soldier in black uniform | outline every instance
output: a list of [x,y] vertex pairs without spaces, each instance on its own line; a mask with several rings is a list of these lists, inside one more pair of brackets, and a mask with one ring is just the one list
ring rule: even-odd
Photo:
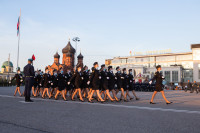
[[43,91],[41,82],[43,75],[40,69],[38,72],[38,73],[37,77],[36,77],[38,85],[36,90],[35,97],[40,95],[39,93],[41,92],[41,96],[43,93]]
[[87,84],[89,80],[89,74],[90,74],[87,66],[84,66],[83,71],[83,80],[82,89],[82,93],[84,98],[88,96],[89,90],[89,85]]
[[73,75],[70,69],[67,69],[67,73],[65,75],[66,85],[65,94],[66,97],[68,91],[71,98],[72,95],[72,90],[74,81],[72,81],[72,84],[67,85],[69,84],[67,84],[72,77]]
[[68,85],[70,85],[71,81],[75,81],[75,85],[74,83],[75,87],[75,89],[73,95],[72,93],[72,97],[71,100],[74,101],[74,98],[78,91],[78,94],[80,99],[79,100],[83,102],[84,102],[83,97],[82,99],[81,88],[83,81],[83,77],[81,76],[83,76],[81,72],[81,66],[77,66],[77,69],[75,73],[70,80],[69,79]]
[[102,76],[101,81],[102,89],[102,93],[104,93],[104,100],[108,99],[107,98],[107,95],[108,97],[111,101],[112,103],[114,100],[110,95],[109,91],[108,84],[109,77],[107,71],[105,67],[105,64],[104,64],[102,65],[101,66],[101,78]]
[[89,81],[93,79],[91,79],[92,73],[95,69],[93,66],[91,69],[92,72],[89,72],[89,80],[87,84],[88,84],[89,88],[88,97],[87,97],[88,99],[92,91],[92,83]]
[[163,89],[163,85],[162,82],[164,79],[164,78],[161,73],[160,70],[161,72],[161,66],[159,65],[157,66],[156,67],[157,71],[156,71],[154,76],[152,80],[149,82],[151,84],[155,79],[156,81],[155,86],[155,90],[152,96],[152,98],[150,102],[150,104],[156,104],[154,103],[153,102],[154,98],[157,93],[157,92],[161,92],[161,93],[163,97],[166,102],[166,104],[170,104],[173,102],[168,101],[165,96]]
[[115,89],[115,85],[116,81],[115,76],[112,69],[113,69],[112,66],[109,66],[108,69],[108,77],[109,77],[108,81],[108,85],[109,91],[112,91],[113,96],[116,101],[118,102],[119,101],[116,95]]
[[22,95],[20,91],[20,86],[23,81],[23,77],[20,71],[20,69],[18,69],[17,71],[17,75],[16,73],[15,75],[12,79],[11,82],[15,79],[16,79],[16,87],[17,85],[14,95],[15,96],[17,92],[17,90],[21,98]]
[[60,73],[58,75],[58,89],[55,96],[56,101],[59,94],[62,94],[64,100],[66,101],[66,99],[64,90],[66,86],[65,84],[66,84],[65,74],[64,76],[63,72],[64,74],[63,68],[60,68]]
[[33,77],[35,76],[34,67],[31,65],[33,60],[31,58],[30,60],[29,58],[28,63],[24,68],[25,82],[25,89],[24,93],[25,97],[25,102],[33,102],[30,98],[31,89],[33,85]]
[[[136,100],[140,100],[139,99],[136,95],[134,89],[134,78],[132,73],[132,69],[129,69],[128,80],[129,91],[132,91],[133,95],[135,96]],[[134,99],[130,97],[130,101],[132,99]]]
[[123,77],[121,73],[120,67],[119,66],[116,68],[117,72],[115,75],[117,86],[116,95],[121,89],[121,95],[120,100],[122,100],[122,96],[126,102],[125,94],[124,96],[124,91],[122,81]]
[[89,97],[88,102],[91,102],[92,104],[92,97],[95,91],[96,91],[98,97],[101,102],[105,102],[104,101],[101,96],[99,91],[100,87],[100,84],[101,76],[99,71],[98,68],[99,67],[98,62],[96,62],[93,64],[94,68],[94,69],[90,78],[88,82],[88,85],[91,81],[92,85],[92,91]]
[[39,72],[35,71],[34,81],[32,89],[32,96],[35,96],[36,94],[35,90],[37,89],[38,84],[37,77],[38,73]]
[[[127,102],[128,102],[127,98],[127,94],[128,95],[130,99],[131,97],[129,93],[128,86],[129,88],[128,83],[128,77],[126,72],[126,68],[123,68],[122,79],[122,86],[125,92],[126,92],[124,101]],[[120,97],[120,99],[121,99],[121,98]]]
[[53,75],[51,75],[51,79],[52,83],[51,81],[51,87],[50,98],[54,95],[52,94],[57,92],[58,82],[58,77],[57,70],[54,70],[53,73]]
[[42,96],[42,98],[45,98],[46,93],[50,99],[49,87],[50,89],[51,81],[51,76],[50,76],[48,68],[46,66],[45,70],[45,74],[43,76],[42,80],[44,83],[44,88]]

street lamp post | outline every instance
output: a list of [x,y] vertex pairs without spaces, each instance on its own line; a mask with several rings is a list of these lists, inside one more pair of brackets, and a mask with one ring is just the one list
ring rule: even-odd
[[77,42],[81,41],[80,40],[80,38],[79,37],[75,37],[72,39],[76,44],[75,50],[76,48],[75,57],[75,66],[77,62],[76,60],[78,59],[76,59],[77,57]]

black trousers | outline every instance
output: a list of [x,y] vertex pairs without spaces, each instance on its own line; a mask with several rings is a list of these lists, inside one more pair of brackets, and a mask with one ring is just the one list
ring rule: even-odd
[[33,84],[33,78],[25,78],[25,89],[24,93],[25,97],[25,100],[30,100],[31,92],[31,91]]

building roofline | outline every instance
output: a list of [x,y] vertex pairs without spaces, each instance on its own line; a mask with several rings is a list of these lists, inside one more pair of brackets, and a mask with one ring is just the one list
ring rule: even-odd
[[117,57],[114,57],[114,59],[120,59],[133,58],[138,58],[151,57],[155,57],[164,56],[168,56],[181,55],[185,55],[192,54],[192,52],[185,52],[183,53],[170,53],[162,54],[148,55],[143,55],[133,56],[129,56],[119,57],[121,56]]
[[191,44],[191,49],[196,48],[200,48],[200,44]]

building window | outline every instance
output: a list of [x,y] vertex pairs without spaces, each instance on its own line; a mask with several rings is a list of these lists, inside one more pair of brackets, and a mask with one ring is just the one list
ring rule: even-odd
[[178,82],[178,71],[172,71],[172,82]]
[[187,69],[189,70],[183,70],[183,82],[187,82],[189,79],[192,83],[193,79],[193,70],[191,69]]
[[165,80],[168,82],[170,82],[170,71],[166,71],[164,72],[165,74]]

